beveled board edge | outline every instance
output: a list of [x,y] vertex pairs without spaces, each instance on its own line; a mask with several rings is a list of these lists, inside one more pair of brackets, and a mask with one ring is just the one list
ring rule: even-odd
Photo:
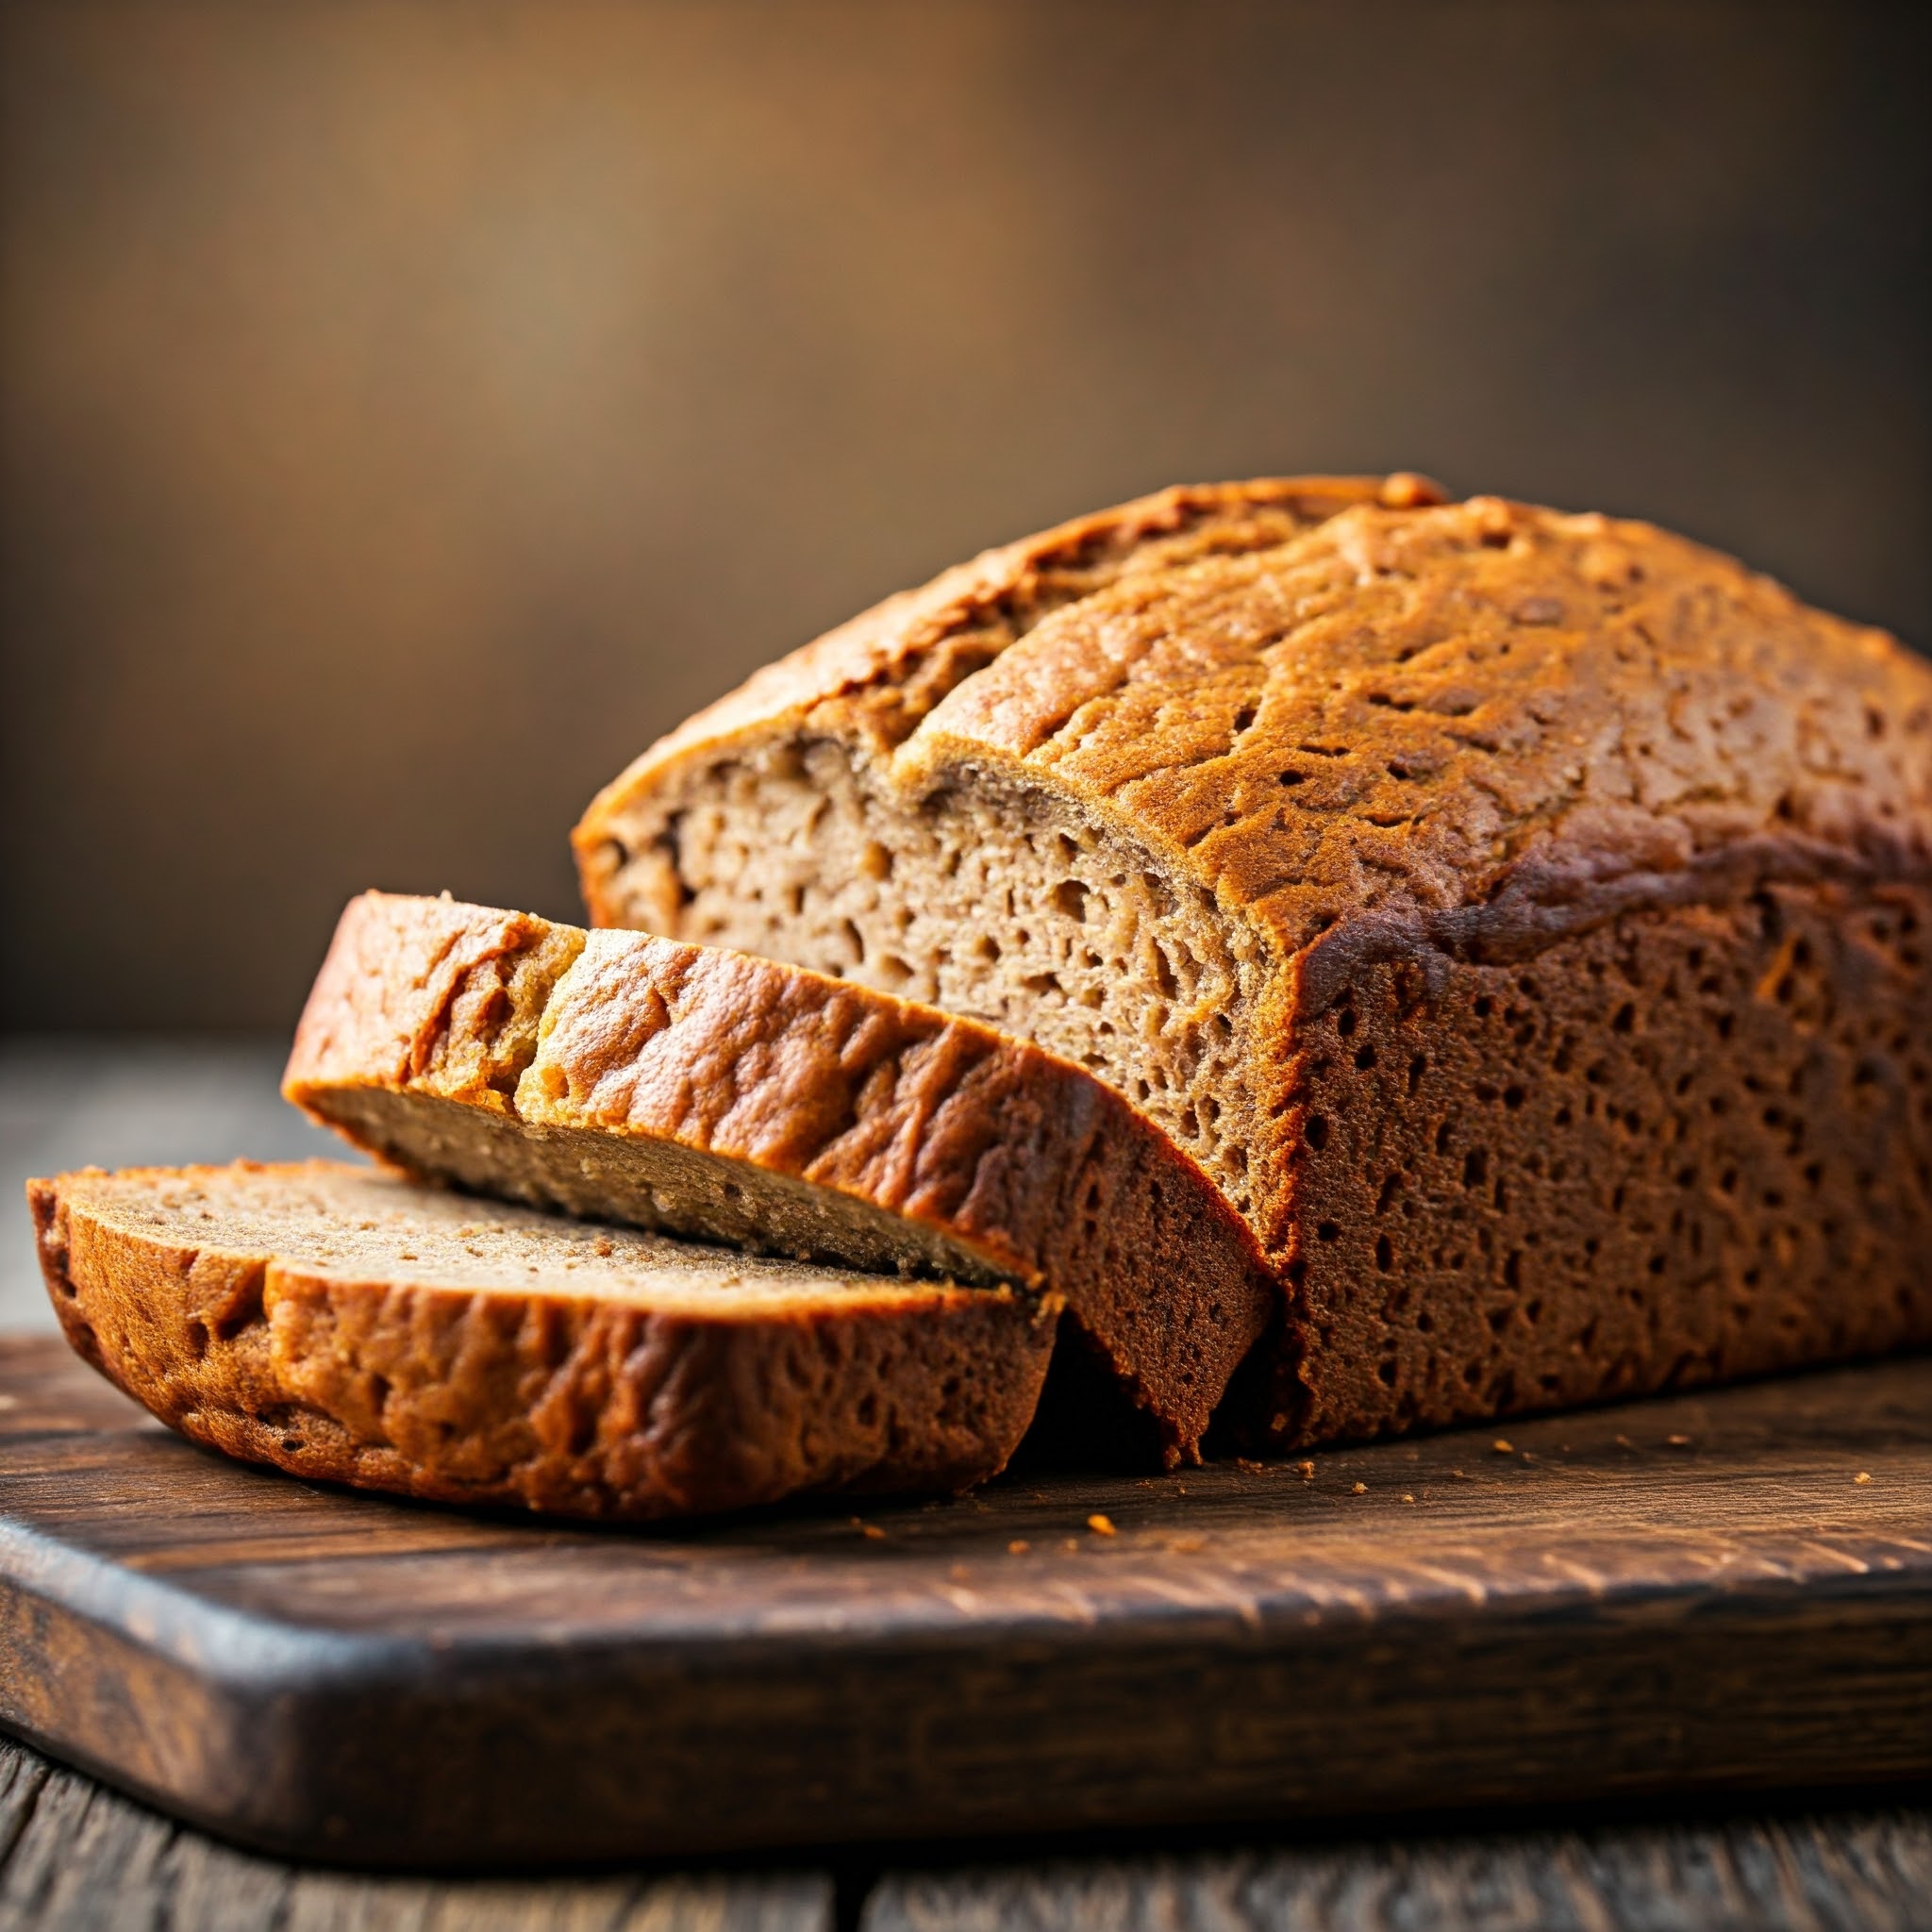
[[1440,1603],[1354,1626],[1260,1616],[1239,1639],[1190,1617],[1072,1632],[783,1642],[643,1650],[607,1643],[554,1657],[273,1628],[203,1631],[186,1657],[161,1584],[83,1604],[95,1576],[16,1574],[21,1540],[0,1542],[0,1724],[171,1813],[264,1851],[386,1866],[541,1865],[806,1844],[1233,1822],[1774,1786],[1859,1787],[1932,1777],[1932,1628],[1924,1576],[1865,1576],[1798,1591],[1759,1584],[1723,1600],[1682,1588],[1458,1619]]

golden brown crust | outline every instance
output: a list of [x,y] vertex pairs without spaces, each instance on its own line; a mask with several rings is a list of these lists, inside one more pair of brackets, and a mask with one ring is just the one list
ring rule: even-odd
[[1290,958],[1338,927],[1391,919],[1449,937],[1459,951],[1522,954],[1639,904],[1724,900],[1767,865],[1816,875],[1895,876],[1932,868],[1932,672],[1882,634],[1807,608],[1782,588],[1726,558],[1648,525],[1482,499],[1407,509],[1358,504],[1274,550],[1208,560],[1116,584],[1056,613],[936,708],[899,758],[901,780],[916,791],[956,766],[1016,765],[1039,783],[1129,827]]
[[[1640,905],[1726,901],[1747,874],[1896,876],[1932,868],[1932,672],[1880,632],[1820,613],[1732,560],[1649,525],[1480,498],[1444,505],[1431,487],[1394,477],[1386,484],[1308,478],[1169,491],[997,551],[886,604],[770,667],[652,748],[593,802],[576,834],[586,894],[597,923],[635,924],[636,908],[609,903],[608,826],[698,754],[804,724],[891,757],[893,778],[909,796],[996,773],[1124,828],[1261,930],[1285,958],[1340,926],[1392,919],[1462,953],[1524,952]],[[1060,596],[1035,590],[1024,624],[921,708],[914,730],[880,735],[868,722],[930,650],[1096,541],[1114,562]]]
[[[831,1192],[938,1237],[971,1258],[977,1275],[1056,1291],[1178,1453],[1191,1456],[1227,1381],[1277,1304],[1272,1273],[1246,1227],[1195,1164],[1125,1102],[1084,1071],[986,1027],[873,991],[744,956],[630,934],[574,932],[527,916],[370,892],[350,903],[301,1024],[284,1084],[289,1099],[390,1160],[491,1192],[675,1230],[787,1246],[783,1229],[720,1223],[718,1204],[696,1192],[628,1188],[605,1166],[587,1188],[578,1154],[549,1162],[492,1141],[468,1160],[431,1110],[444,1101],[499,1115],[528,1142],[562,1136],[667,1143]],[[877,1255],[840,1249],[837,1220],[814,1223],[818,1257],[878,1264]],[[371,1090],[420,1102],[412,1112],[372,1115]]]
[[[421,1198],[425,1224],[448,1216],[455,1198],[323,1162],[275,1170],[239,1162],[234,1168],[81,1173],[28,1183],[42,1267],[64,1332],[82,1355],[165,1423],[207,1445],[301,1475],[450,1502],[505,1504],[574,1516],[642,1519],[713,1513],[817,1491],[955,1491],[998,1472],[1030,1422],[1052,1346],[1056,1305],[1008,1292],[880,1281],[774,1298],[641,1291],[584,1292],[491,1286],[413,1277],[407,1263],[375,1279],[276,1246],[202,1238],[197,1215],[243,1187],[276,1200],[315,1195],[318,1218],[349,1225],[375,1189]],[[579,1249],[611,1245],[595,1231],[555,1223]]]
[[529,915],[483,908],[455,901],[446,893],[438,898],[369,893],[370,917],[343,916],[317,983],[329,989],[328,998],[308,1001],[298,1025],[290,1067],[315,1080],[358,1079],[374,1084],[425,1082],[444,1096],[505,1113],[519,1078],[535,1053],[539,1027],[550,990],[582,950],[583,932]]

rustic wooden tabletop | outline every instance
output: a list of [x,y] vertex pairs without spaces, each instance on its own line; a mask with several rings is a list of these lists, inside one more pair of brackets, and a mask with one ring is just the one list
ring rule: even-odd
[[[1680,1928],[1932,1927],[1932,1793],[1890,1794],[1857,1803],[1752,1798],[1674,1818],[1663,1803],[1618,1819],[1503,1820],[1430,1828],[1336,1824],[1233,1838],[909,1851],[845,1852],[538,1879],[384,1876],[293,1866],[237,1851],[146,1809],[19,1744],[0,1739],[0,1929],[103,1927],[174,1932],[264,1927],[337,1932],[474,1927],[489,1932],[789,1928],[1205,1927]],[[73,1164],[292,1156],[326,1147],[274,1100],[274,1046],[122,1046],[60,1041],[0,1044],[0,1181],[8,1191],[0,1230],[0,1328],[44,1328],[18,1196],[23,1175]]]
[[396,1877],[290,1866],[233,1850],[152,1813],[19,1745],[0,1740],[0,1926],[50,1932],[1601,1932],[1628,1927],[1649,1932],[1824,1932],[1824,1928],[1922,1928],[1932,1924],[1932,1812],[1891,1806],[1746,1818],[1393,1836],[1329,1832],[1323,1840],[1224,1848],[964,1861],[956,1851],[935,1868],[846,1861],[828,1871],[808,1858],[750,1869],[613,1873],[539,1880]]

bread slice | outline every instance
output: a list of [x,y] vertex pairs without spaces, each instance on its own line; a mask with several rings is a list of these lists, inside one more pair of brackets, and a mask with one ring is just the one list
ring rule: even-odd
[[854,1267],[1053,1291],[1176,1457],[1192,1455],[1227,1382],[1278,1305],[1278,1288],[1249,1230],[1195,1164],[1147,1120],[1089,1074],[1026,1044],[876,991],[756,958],[625,933],[588,933],[534,917],[440,900],[367,893],[349,904],[304,1013],[284,1083],[288,1098],[360,1145],[423,1177],[581,1215]]
[[1051,1297],[827,1271],[478,1202],[340,1163],[261,1166],[79,1172],[28,1184],[43,1270],[60,1322],[75,1348],[154,1414],[196,1441],[301,1475],[449,1502],[507,1504],[580,1517],[655,1518],[718,1512],[826,1491],[955,1491],[998,1473],[1030,1422],[1052,1349],[1057,1306]]
[[1240,1207],[1291,1293],[1272,1369],[1245,1391],[1257,1426],[1277,1443],[1477,1418],[1932,1340],[1932,670],[1879,633],[1819,613],[1728,559],[1646,525],[1480,499],[1447,505],[1409,478],[1388,484],[1276,481],[1167,492],[1010,547],[885,605],[765,672],[655,746],[593,802],[575,836],[594,920],[786,959],[977,1018],[1081,1063],[1157,1119]]

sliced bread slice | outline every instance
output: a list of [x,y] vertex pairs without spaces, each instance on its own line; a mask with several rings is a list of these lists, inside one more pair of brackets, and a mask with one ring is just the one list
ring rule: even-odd
[[1079,1068],[979,1024],[791,966],[634,934],[583,931],[524,914],[371,892],[350,903],[304,1014],[284,1084],[288,1098],[352,1141],[416,1174],[572,1213],[827,1262],[1058,1292],[1090,1342],[1157,1425],[1169,1457],[1193,1456],[1216,1404],[1279,1300],[1274,1279],[1250,1231],[1195,1163],[1129,1104]]
[[637,1519],[708,1514],[824,1491],[957,1491],[1001,1470],[1031,1420],[1051,1354],[1058,1307],[1052,1297],[829,1271],[475,1201],[341,1163],[240,1164],[225,1167],[80,1172],[27,1184],[44,1274],[62,1326],[77,1351],[165,1423],[206,1445],[302,1475],[449,1502],[505,1504],[579,1517]]

